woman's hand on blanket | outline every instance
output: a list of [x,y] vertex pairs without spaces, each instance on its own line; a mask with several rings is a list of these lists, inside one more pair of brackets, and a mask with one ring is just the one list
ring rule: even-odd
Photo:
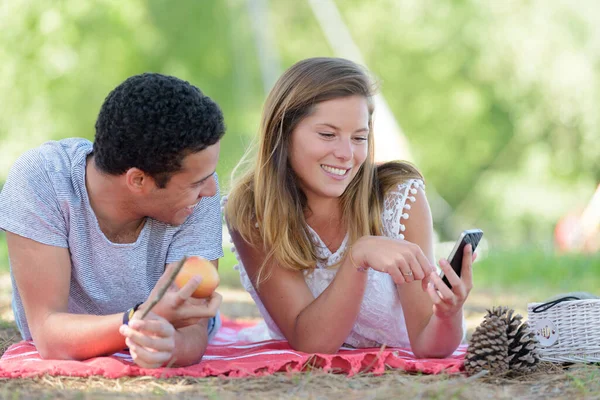
[[142,312],[137,311],[129,322],[129,325],[122,325],[119,331],[125,338],[125,342],[135,363],[139,366],[145,368],[157,368],[163,366],[169,362],[173,356],[175,348],[175,328],[167,320],[152,312],[147,315],[144,320],[139,319]]
[[397,285],[412,282],[418,280],[422,280],[423,291],[427,290],[427,284],[431,273],[435,268],[418,245],[404,240],[395,239],[383,236],[364,236],[357,241],[351,248],[353,261],[354,259],[358,267],[369,267],[381,272],[389,274]]
[[[156,313],[166,319],[177,329],[195,324],[202,318],[210,318],[215,316],[219,308],[222,301],[222,297],[219,293],[215,292],[208,298],[195,298],[191,296],[201,280],[200,275],[189,280],[181,289],[174,284],[170,286],[165,294],[157,304],[152,308],[152,312]],[[157,295],[160,290],[167,283],[173,267],[169,266],[161,278],[159,279],[144,305],[139,308],[143,310]]]
[[442,318],[450,318],[457,314],[462,308],[472,288],[472,263],[476,260],[477,254],[473,252],[470,244],[465,246],[461,271],[461,277],[458,276],[446,259],[441,259],[439,264],[452,286],[452,290],[447,286],[436,272],[432,272],[430,276],[430,283],[428,288],[428,292],[433,302],[433,311],[436,316]]

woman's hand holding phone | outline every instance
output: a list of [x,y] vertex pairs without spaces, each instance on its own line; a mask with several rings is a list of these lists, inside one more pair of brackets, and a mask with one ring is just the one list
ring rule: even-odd
[[452,288],[448,287],[441,278],[435,271],[430,274],[430,280],[427,291],[433,303],[433,311],[436,316],[440,318],[448,318],[453,316],[461,310],[472,288],[472,265],[477,256],[473,251],[471,244],[464,245],[462,261],[461,276],[459,277],[452,267],[447,259],[441,259],[439,263],[444,275],[451,284]]

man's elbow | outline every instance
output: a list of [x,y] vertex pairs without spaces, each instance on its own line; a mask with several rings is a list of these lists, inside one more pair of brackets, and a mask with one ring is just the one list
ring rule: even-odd
[[58,340],[55,338],[43,336],[38,339],[33,339],[35,346],[42,359],[53,360],[65,360],[82,361],[92,357],[101,355],[94,353],[94,348],[87,342],[77,344],[64,338]]
[[35,343],[37,350],[40,355],[42,359],[51,360],[81,360],[84,358],[78,357],[73,353],[72,349],[65,348],[49,343],[42,341],[37,341],[33,343]]

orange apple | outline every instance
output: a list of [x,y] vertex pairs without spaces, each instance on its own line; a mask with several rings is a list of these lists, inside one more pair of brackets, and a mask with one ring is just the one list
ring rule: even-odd
[[190,256],[185,262],[175,279],[175,282],[178,287],[183,287],[193,276],[198,275],[202,277],[202,281],[193,293],[191,297],[200,298],[205,298],[211,295],[219,284],[220,280],[217,269],[215,267],[211,262],[201,257],[195,256]]

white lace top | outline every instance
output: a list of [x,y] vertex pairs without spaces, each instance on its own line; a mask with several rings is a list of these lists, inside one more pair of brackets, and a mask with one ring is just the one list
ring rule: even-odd
[[[410,347],[405,321],[396,286],[388,274],[369,269],[366,289],[357,319],[345,343],[354,347],[378,347],[383,344],[390,347]],[[423,181],[416,179],[412,179],[400,184],[397,188],[386,195],[382,217],[383,233],[388,237],[404,239],[405,226],[401,221],[409,218],[410,203],[416,200],[414,196],[417,192],[417,188],[424,188]],[[337,251],[332,253],[313,229],[309,228],[318,256],[325,262],[318,262],[315,269],[304,272],[306,282],[315,298],[319,296],[333,280],[337,270],[326,268],[340,262],[347,250],[348,234]],[[251,295],[264,319],[264,323],[254,328],[246,339],[255,341],[269,339],[286,339],[283,335],[265,308],[251,282],[235,249],[231,247],[239,263],[236,267],[239,271],[242,285]],[[226,196],[223,201],[227,201]]]

